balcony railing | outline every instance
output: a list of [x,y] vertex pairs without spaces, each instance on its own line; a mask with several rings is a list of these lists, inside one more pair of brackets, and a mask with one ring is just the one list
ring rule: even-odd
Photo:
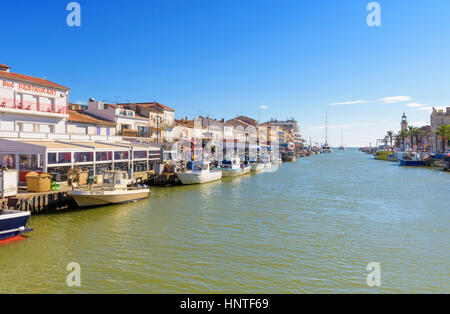
[[6,98],[0,98],[0,109],[4,108],[11,109],[17,109],[27,111],[34,111],[41,112],[68,115],[67,106],[60,106],[60,107],[49,104],[32,101],[15,101],[14,99]]

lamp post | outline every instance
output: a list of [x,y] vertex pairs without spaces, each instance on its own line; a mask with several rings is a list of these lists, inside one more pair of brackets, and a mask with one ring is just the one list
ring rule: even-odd
[[156,116],[155,116],[153,120],[154,120],[154,121],[157,125],[157,141],[159,144],[159,125],[162,121],[162,117],[158,115]]

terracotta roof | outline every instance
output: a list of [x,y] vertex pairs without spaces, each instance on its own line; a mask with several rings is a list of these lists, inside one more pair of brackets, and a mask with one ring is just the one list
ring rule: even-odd
[[23,81],[28,83],[32,83],[49,87],[51,87],[64,90],[70,90],[70,88],[54,83],[45,79],[33,77],[31,76],[14,73],[0,71],[0,77],[3,77],[16,80]]
[[250,118],[246,116],[241,116],[243,115],[239,116],[236,118],[247,123],[248,124],[253,125],[251,126],[256,126],[258,121],[254,119]]
[[227,123],[229,123],[233,125],[240,124],[238,125],[243,125],[248,127],[249,126],[254,127],[254,126],[248,123],[237,118],[233,118],[235,119],[228,120]]
[[179,119],[175,119],[176,124],[182,126],[191,127],[189,128],[194,128],[194,122],[193,120]]
[[121,106],[128,105],[135,105],[149,107],[160,107],[166,110],[175,112],[175,109],[173,109],[169,107],[164,105],[157,102],[137,102],[135,103],[124,103],[120,104]]
[[0,64],[0,67],[3,68],[10,69],[10,67],[2,64]]
[[93,116],[86,113],[77,111],[69,110],[69,122],[76,122],[90,124],[98,125],[115,126],[115,123],[113,122],[97,118]]

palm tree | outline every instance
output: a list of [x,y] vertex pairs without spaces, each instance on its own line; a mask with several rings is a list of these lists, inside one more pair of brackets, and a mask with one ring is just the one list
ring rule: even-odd
[[414,136],[415,132],[415,127],[413,126],[408,126],[407,132],[407,136],[409,136],[411,141],[411,149],[413,146],[413,139],[415,135]]
[[391,131],[387,131],[387,138],[388,136],[390,143],[391,148],[392,146],[393,139],[394,135],[394,132],[390,130]]
[[419,145],[418,139],[421,134],[422,134],[422,130],[418,128],[413,128],[412,131],[412,136],[414,136],[414,139],[415,137],[417,148]]
[[440,125],[434,133],[441,137],[443,146],[442,147],[442,152],[445,152],[446,144],[450,138],[450,125]]

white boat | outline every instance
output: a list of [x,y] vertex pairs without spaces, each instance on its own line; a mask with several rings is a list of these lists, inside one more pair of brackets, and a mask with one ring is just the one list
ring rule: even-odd
[[242,165],[241,168],[241,174],[249,174],[251,171],[251,165]]
[[276,156],[272,156],[271,159],[271,163],[274,164],[282,164],[282,159],[280,155]]
[[323,145],[321,149],[321,153],[332,153],[332,149],[328,144],[324,144],[326,145]]
[[80,207],[92,206],[96,206],[125,203],[147,198],[148,198],[151,190],[146,186],[127,187],[128,179],[128,174],[124,171],[106,171],[103,176],[103,181],[102,186],[96,187],[90,187],[87,189],[68,190],[68,195],[72,196],[76,202]]
[[177,177],[178,177],[182,184],[186,185],[195,184],[199,184],[219,180],[222,178],[222,171],[218,170],[211,170],[209,163],[201,161],[194,162],[192,170],[184,172],[177,173]]
[[238,176],[242,174],[242,170],[239,157],[226,157],[222,162],[220,168],[219,168],[222,172],[222,177]]
[[327,121],[327,112],[326,114],[326,120],[325,137],[325,143],[321,148],[321,153],[332,153],[332,151],[331,147],[328,143],[327,141],[328,137],[327,134],[328,136],[327,130],[328,132]]
[[269,155],[263,155],[262,157],[261,155],[261,160],[265,167],[266,168],[270,168],[271,166],[271,160]]
[[264,170],[264,164],[260,163],[256,161],[252,162],[250,162],[251,171],[259,172]]

